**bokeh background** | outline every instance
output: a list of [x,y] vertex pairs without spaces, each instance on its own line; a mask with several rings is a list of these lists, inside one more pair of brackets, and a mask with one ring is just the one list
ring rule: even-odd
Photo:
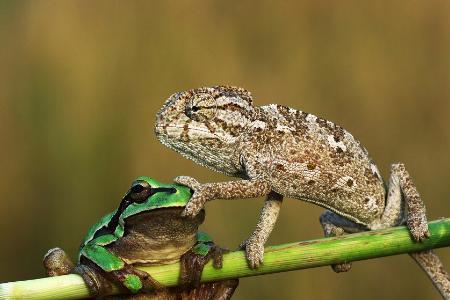
[[[223,181],[229,178],[198,166],[158,143],[153,133],[155,113],[171,93],[195,87],[222,84],[240,85],[253,92],[256,104],[279,103],[317,114],[341,124],[362,141],[386,177],[391,162],[405,161],[427,205],[430,220],[450,215],[450,125],[450,1],[306,1],[61,1],[0,1],[0,8],[0,246],[0,282],[43,277],[42,256],[50,247],[61,246],[74,256],[80,242],[88,227],[102,215],[114,209],[131,182],[137,175],[149,175],[168,182],[177,175],[192,175],[203,181]],[[335,274],[328,267],[243,279],[234,299],[440,299],[430,282],[407,255],[357,262],[349,274]],[[233,248],[249,235],[255,226],[262,199],[236,201],[217,201],[207,204],[207,219],[204,227],[220,244]],[[288,198],[268,245],[320,237],[322,233],[318,221],[322,208]],[[440,249],[438,253],[450,269],[450,249]]]

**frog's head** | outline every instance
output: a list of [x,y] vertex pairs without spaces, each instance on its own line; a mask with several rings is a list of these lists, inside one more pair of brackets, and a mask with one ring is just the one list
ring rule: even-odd
[[191,197],[192,193],[189,187],[176,184],[163,184],[149,177],[138,177],[132,184],[129,190],[124,197],[116,213],[118,226],[115,226],[114,235],[121,236],[124,231],[125,220],[129,227],[143,235],[158,238],[160,234],[168,234],[168,231],[174,237],[182,237],[186,235],[192,236],[197,230],[199,225],[204,222],[205,213],[203,209],[195,218],[188,218],[182,217],[181,212]]
[[236,149],[235,145],[239,137],[246,131],[247,127],[254,118],[256,113],[252,103],[252,98],[250,93],[242,88],[225,86],[217,86],[194,89],[174,94],[170,96],[157,115],[155,130],[157,137],[163,144],[202,165],[227,174],[233,174],[237,171],[231,164],[232,152]]
[[163,184],[149,177],[141,176],[136,179],[132,184],[130,188],[123,198],[118,210],[123,212],[121,214],[122,218],[145,211],[148,211],[161,208],[184,207],[190,198],[192,193],[188,187],[175,184]]

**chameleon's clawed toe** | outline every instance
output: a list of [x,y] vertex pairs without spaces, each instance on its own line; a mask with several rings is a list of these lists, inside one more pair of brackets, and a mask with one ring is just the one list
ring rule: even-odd
[[187,186],[188,187],[194,191],[198,189],[199,188],[201,184],[194,178],[189,176],[178,176],[174,178],[174,182],[178,184]]
[[419,231],[411,231],[411,233],[413,237],[414,240],[418,242],[422,242],[429,238],[430,236],[430,234],[428,230],[421,230]]
[[345,262],[347,263],[335,264],[331,265],[333,271],[337,273],[346,272],[350,270],[352,265],[350,262]]
[[259,267],[263,262],[264,253],[264,249],[263,245],[260,244],[249,239],[240,245],[241,248],[245,248],[248,265],[251,269],[255,269]]
[[408,216],[407,224],[410,232],[414,240],[418,242],[422,242],[430,237],[430,233],[429,233],[427,221],[423,217],[419,216],[410,216],[409,218]]

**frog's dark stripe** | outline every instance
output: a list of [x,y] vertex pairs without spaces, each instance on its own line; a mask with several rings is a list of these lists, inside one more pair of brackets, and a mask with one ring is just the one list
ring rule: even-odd
[[[128,192],[124,197],[121,202],[118,209],[112,217],[108,224],[98,229],[93,236],[92,240],[100,236],[107,234],[113,234],[118,225],[120,217],[127,207],[135,202],[131,200],[131,192]],[[147,198],[153,195],[158,192],[167,192],[172,193],[176,192],[176,188],[152,188]]]

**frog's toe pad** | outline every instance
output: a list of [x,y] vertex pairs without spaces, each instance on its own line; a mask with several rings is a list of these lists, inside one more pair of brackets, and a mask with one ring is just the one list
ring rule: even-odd
[[43,260],[44,268],[45,266],[47,276],[57,276],[69,274],[73,270],[74,266],[73,263],[65,252],[65,251],[60,248],[53,248],[48,251],[45,255]]
[[139,292],[142,289],[143,285],[141,280],[139,277],[139,276],[132,274],[127,274],[124,279],[122,283],[130,292],[135,293]]

